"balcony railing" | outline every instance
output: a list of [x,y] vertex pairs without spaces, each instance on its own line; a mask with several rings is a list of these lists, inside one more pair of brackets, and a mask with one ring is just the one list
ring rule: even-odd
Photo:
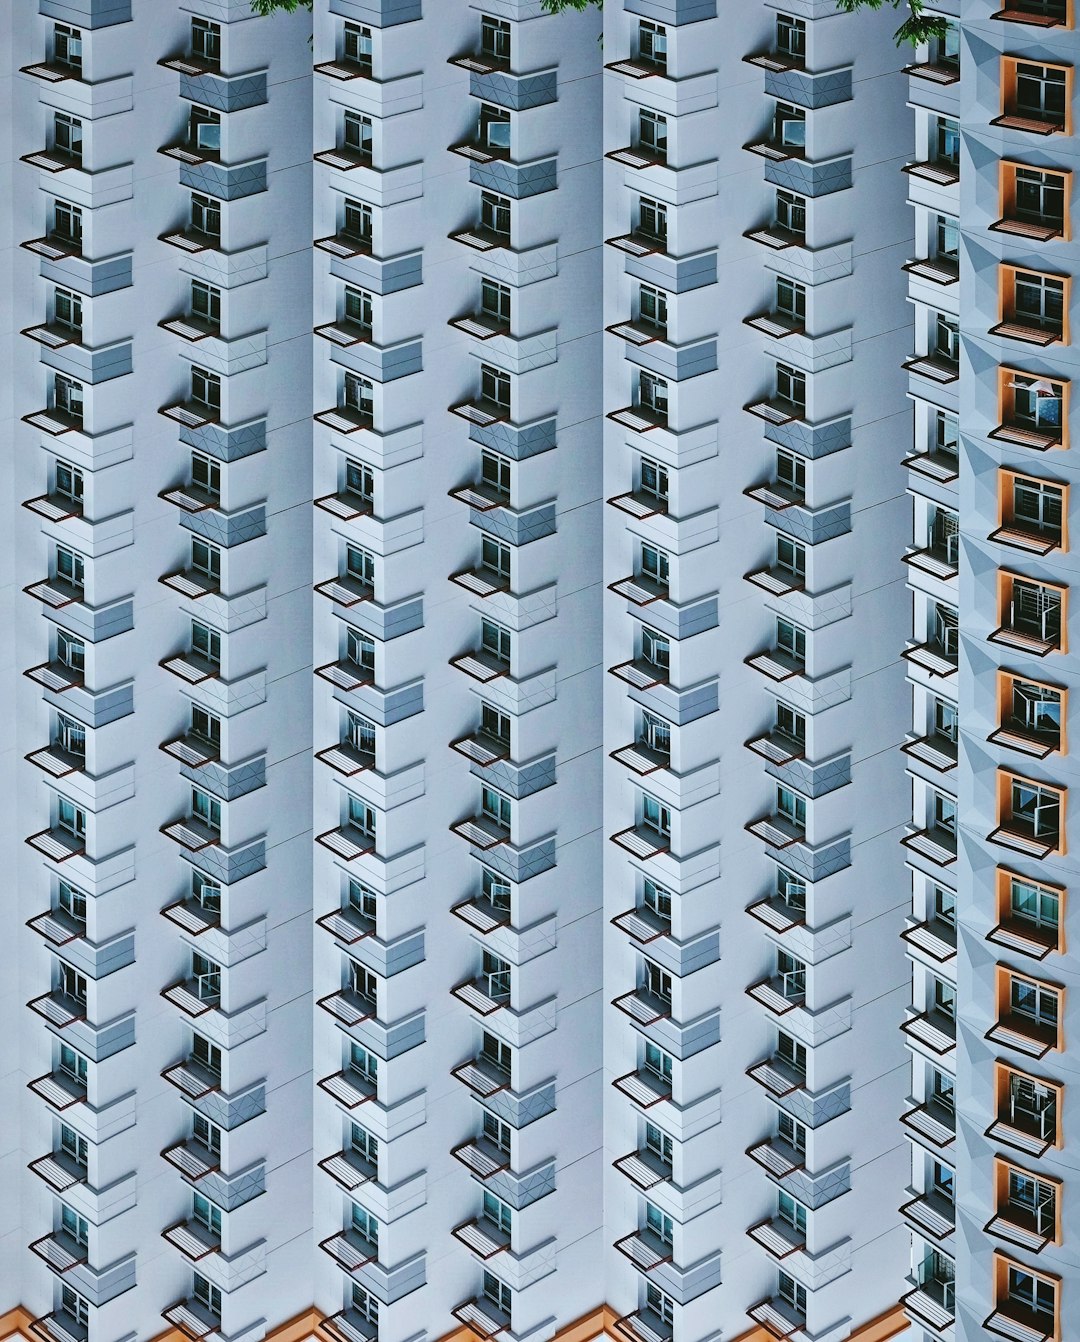
[[336,1342],[378,1342],[378,1327],[357,1309],[348,1308],[327,1317],[317,1326]]
[[66,1310],[60,1309],[30,1321],[29,1331],[43,1342],[87,1342],[89,1331],[86,1325],[81,1323]]
[[81,413],[72,413],[58,406],[53,406],[20,417],[22,421],[53,437],[59,437],[71,432],[82,432],[84,427],[83,417]]
[[777,1180],[782,1180],[799,1171],[805,1169],[805,1153],[797,1150],[779,1137],[773,1137],[747,1149],[746,1155]]
[[197,1262],[221,1251],[221,1237],[207,1228],[202,1222],[189,1218],[180,1221],[166,1228],[161,1234],[163,1239],[174,1247],[191,1262]]
[[455,572],[449,575],[449,581],[462,588],[471,594],[481,599],[487,599],[496,594],[509,592],[511,588],[509,576],[480,565],[475,567]]
[[450,912],[482,936],[486,936],[500,928],[511,926],[511,915],[509,910],[494,905],[486,898],[480,896],[461,902],[451,907]]
[[672,1014],[671,999],[649,991],[643,986],[612,999],[611,1005],[628,1017],[638,1026],[647,1027],[670,1018]]
[[1056,827],[1037,829],[1026,817],[1008,814],[987,837],[988,841],[1012,851],[1037,860],[1042,860],[1059,850],[1060,834]]
[[86,852],[85,838],[57,825],[43,830],[27,837],[26,843],[57,865],[82,855]]
[[221,926],[221,918],[220,911],[207,908],[196,898],[174,901],[160,910],[161,915],[190,935],[196,937]]
[[374,769],[376,760],[374,751],[358,748],[351,740],[347,739],[339,743],[315,752],[315,758],[335,772],[346,777],[352,777],[362,772]]
[[957,859],[956,835],[953,831],[934,826],[911,830],[899,840],[901,845],[934,865],[945,868],[954,864]]
[[511,1236],[484,1216],[456,1225],[451,1231],[452,1236],[468,1248],[483,1261],[487,1261],[499,1254],[510,1249]]
[[671,1078],[663,1078],[649,1068],[639,1067],[638,1069],[617,1078],[612,1083],[613,1087],[628,1098],[640,1108],[647,1109],[672,1098]]
[[159,1152],[164,1160],[178,1170],[188,1180],[196,1182],[221,1169],[220,1157],[197,1140],[191,1139],[173,1144]]
[[340,606],[349,609],[366,602],[374,601],[375,593],[373,585],[346,573],[314,584],[313,591]]
[[479,813],[455,823],[449,827],[450,832],[469,843],[472,847],[480,851],[488,851],[503,844],[509,843],[511,838],[510,830],[499,824],[483,813]]
[[784,815],[777,813],[770,813],[744,825],[745,830],[769,846],[781,850],[806,841],[806,832],[804,827],[793,822]]
[[316,152],[313,156],[313,161],[330,167],[338,171],[349,172],[361,168],[370,168],[374,165],[371,149],[363,149],[357,146],[342,144],[326,150]]
[[193,568],[187,568],[161,575],[159,582],[188,600],[198,600],[210,595],[218,594],[221,590],[220,578]]
[[483,1342],[496,1337],[510,1327],[510,1316],[498,1310],[482,1297],[475,1297],[453,1308],[451,1312],[452,1316]]
[[507,970],[506,979],[500,974],[485,975],[459,983],[451,989],[451,995],[463,1003],[481,1017],[487,1017],[510,1005],[510,995]]
[[82,670],[77,670],[58,661],[40,663],[25,670],[22,675],[54,693],[62,693],[68,690],[80,687],[84,684],[84,676]]
[[335,908],[316,919],[316,924],[343,944],[352,945],[375,934],[376,926],[375,921],[362,913],[353,904],[348,904],[343,907]]
[[344,317],[331,322],[325,323],[313,328],[313,335],[326,340],[340,348],[349,348],[362,343],[370,343],[372,339],[372,330],[370,326]]
[[790,1305],[788,1301],[778,1295],[758,1302],[747,1310],[748,1317],[773,1337],[783,1342],[806,1328],[805,1315]]
[[673,1327],[664,1321],[650,1309],[646,1307],[616,1319],[613,1326],[616,1332],[631,1342],[672,1342],[673,1334]]
[[629,660],[608,668],[608,673],[623,681],[635,689],[640,690],[650,689],[669,682],[668,669],[641,658]]
[[346,488],[342,488],[336,492],[318,497],[313,502],[315,507],[342,521],[353,521],[360,517],[373,515],[373,500]]
[[221,1077],[219,1073],[206,1068],[193,1059],[186,1059],[163,1070],[160,1074],[164,1080],[179,1090],[187,1099],[196,1100],[221,1091]]
[[34,1241],[28,1246],[29,1250],[42,1260],[56,1274],[61,1276],[73,1269],[88,1263],[88,1255],[86,1247],[82,1245],[62,1231],[57,1231]]
[[913,1226],[918,1233],[937,1241],[943,1241],[952,1236],[955,1230],[956,1218],[955,1206],[951,1201],[934,1192],[919,1194],[903,1204],[899,1209],[900,1214]]
[[1033,1206],[1006,1201],[1004,1206],[983,1227],[985,1233],[1035,1254],[1040,1253],[1057,1238],[1057,1214],[1062,1185],[1061,1181],[1045,1174],[1039,1174],[1040,1182],[1047,1191],[1051,1185],[1055,1192],[1045,1192]]
[[317,1081],[318,1087],[347,1109],[352,1110],[377,1099],[377,1085],[369,1078],[350,1067]]
[[448,664],[481,684],[486,684],[496,679],[510,676],[510,665],[481,648],[474,651],[468,651],[450,659]]
[[609,753],[611,758],[638,776],[644,777],[671,767],[670,752],[657,749],[645,741],[638,740]]
[[188,851],[196,853],[221,845],[221,836],[220,831],[206,824],[194,816],[185,816],[160,827],[160,832]]
[[921,737],[910,737],[900,748],[902,753],[941,774],[951,772],[958,764],[958,749],[956,739],[935,732]]
[[672,1167],[647,1148],[632,1151],[612,1162],[613,1167],[639,1189],[645,1192],[672,1178]]
[[317,835],[315,841],[335,855],[350,863],[377,850],[374,836],[347,822],[337,827]]
[[957,952],[957,937],[955,925],[934,917],[926,920],[912,923],[901,933],[901,939],[914,949],[940,965],[948,964],[955,959]]
[[71,583],[58,576],[38,581],[23,587],[23,592],[54,610],[62,609],[75,604],[84,602],[85,593],[82,585]]
[[1020,1012],[1007,1012],[985,1032],[984,1038],[996,1044],[1010,1048],[1029,1057],[1041,1059],[1049,1052],[1060,1047],[1059,1027],[1056,1023],[1044,1023]]
[[492,401],[479,397],[452,405],[448,408],[449,412],[480,428],[487,428],[497,423],[510,422],[510,406],[500,402]]
[[483,1138],[476,1138],[454,1146],[450,1152],[451,1156],[460,1162],[478,1179],[485,1181],[511,1168],[510,1157],[493,1143]]
[[902,72],[938,85],[952,85],[960,80],[960,72],[958,62],[938,60],[916,63],[903,67]]
[[54,778],[61,778],[76,773],[85,771],[85,753],[78,753],[65,749],[58,741],[25,755],[25,760]]
[[900,1121],[918,1140],[934,1149],[945,1149],[953,1144],[956,1134],[955,1113],[952,1109],[932,1100],[915,1106],[901,1115]]
[[635,826],[631,826],[610,836],[610,841],[640,860],[647,860],[670,851],[670,836],[646,824],[640,824]]
[[160,991],[160,996],[192,1019],[196,1019],[214,1010],[219,1009],[221,1004],[219,976],[199,975],[175,982]]
[[372,239],[342,230],[335,234],[315,240],[313,246],[317,249],[325,252],[338,259],[348,259],[358,256],[373,256]]
[[628,234],[605,239],[605,244],[615,249],[638,259],[648,255],[661,254],[666,254],[666,239],[656,237],[639,231]]
[[344,988],[318,999],[315,1004],[342,1024],[350,1028],[376,1017],[376,1004],[373,999],[357,992],[351,988]]
[[1060,949],[1060,931],[1057,926],[1037,924],[1033,921],[1010,912],[987,934],[986,939],[993,944],[1042,960],[1052,953]]
[[948,287],[959,282],[959,265],[957,259],[945,255],[914,259],[901,267],[902,271],[944,287]]
[[220,749],[218,744],[194,732],[189,732],[183,735],[163,742],[158,749],[192,769],[199,769],[220,759]]
[[28,1008],[43,1018],[49,1025],[58,1030],[63,1030],[73,1024],[86,1021],[87,1017],[87,1004],[85,998],[72,996],[59,990],[55,990],[34,998],[26,1003]]
[[374,426],[373,414],[345,404],[331,407],[313,414],[314,421],[344,435],[351,435],[364,430],[372,430]]
[[1028,1101],[1018,1096],[1006,1096],[996,1118],[986,1130],[984,1135],[1027,1154],[1040,1157],[1056,1143],[1058,1137],[1057,1104],[1053,1099],[1042,1105]]
[[354,1229],[350,1228],[321,1240],[318,1247],[331,1258],[346,1272],[352,1275],[364,1267],[378,1260],[378,1246],[367,1239]]
[[773,1055],[747,1069],[746,1075],[776,1098],[782,1098],[806,1089],[806,1077],[804,1072],[794,1067],[778,1055]]
[[747,1236],[766,1251],[774,1260],[782,1260],[806,1248],[806,1236],[782,1217],[771,1217],[750,1226],[746,1232]]
[[935,1009],[912,1015],[901,1023],[900,1028],[907,1038],[912,1040],[939,1058],[948,1058],[956,1049],[956,1025],[955,1018]]
[[635,606],[644,607],[661,600],[667,600],[669,596],[669,585],[645,574],[633,574],[608,585],[608,589]]
[[761,736],[747,740],[744,744],[747,748],[773,765],[780,766],[805,758],[805,741],[788,735],[780,730],[774,730]]
[[52,1071],[27,1083],[27,1089],[43,1100],[54,1109],[61,1112],[87,1101],[87,1090],[85,1082],[81,1082],[65,1071],[57,1068]]
[[940,160],[925,160],[908,164],[900,170],[904,173],[936,186],[945,187],[954,185],[960,181],[960,167],[946,159]]
[[631,908],[610,919],[611,924],[641,945],[645,945],[671,934],[670,921],[664,919],[647,906],[643,905]]
[[213,1314],[194,1298],[179,1300],[161,1313],[163,1319],[192,1342],[200,1342],[221,1329],[221,1318]]
[[351,1192],[364,1184],[377,1178],[378,1168],[351,1148],[348,1147],[319,1161],[318,1166],[346,1191]]
[[639,521],[656,516],[666,516],[668,512],[668,503],[666,497],[662,498],[656,494],[638,490],[626,492],[609,498],[605,501],[612,507]]
[[1045,1312],[1036,1313],[1016,1302],[1006,1300],[985,1319],[982,1326],[985,1331],[993,1336],[1005,1338],[1009,1342],[1052,1342],[1063,1334],[1059,1334],[1053,1316]]
[[476,1059],[470,1059],[451,1070],[450,1075],[463,1084],[474,1094],[483,1099],[487,1099],[502,1091],[510,1089],[510,1074],[499,1068],[481,1054]]
[[670,1244],[664,1242],[647,1230],[641,1230],[625,1236],[614,1242],[613,1247],[624,1256],[640,1271],[646,1275],[662,1265],[673,1262],[673,1252]]
[[450,742],[450,748],[480,768],[487,769],[496,763],[510,758],[510,748],[507,740],[480,731]]
[[746,994],[776,1016],[783,1016],[805,1003],[805,970],[797,970],[775,975],[759,981],[745,989]]
[[212,662],[193,651],[179,653],[159,661],[159,666],[189,685],[201,684],[213,679],[219,679],[221,675],[220,667],[216,662]]
[[337,661],[324,664],[314,669],[314,674],[337,688],[349,692],[374,683],[374,669],[362,667],[350,658],[342,658]]
[[29,1162],[27,1168],[46,1183],[55,1192],[61,1194],[70,1188],[86,1182],[87,1178],[87,1167],[79,1163],[65,1151],[59,1150],[47,1154]]

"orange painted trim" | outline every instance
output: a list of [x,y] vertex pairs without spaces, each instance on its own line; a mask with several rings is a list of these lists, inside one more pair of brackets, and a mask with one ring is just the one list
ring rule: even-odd
[[26,1310],[20,1306],[15,1308],[0,1316],[0,1340],[10,1338],[20,1333],[24,1333],[29,1337],[29,1325],[34,1317]]
[[[306,1342],[315,1335],[316,1326],[325,1316],[319,1311],[310,1307],[266,1334],[265,1342]],[[190,1342],[188,1336],[173,1327],[153,1337],[152,1342]],[[3,1336],[0,1332],[0,1342],[3,1342]]]
[[[558,1331],[554,1336],[553,1342],[588,1342],[597,1337],[616,1338],[613,1330],[616,1319],[620,1317],[615,1310],[605,1304],[592,1311]],[[436,1342],[477,1342],[476,1334],[469,1328],[462,1326],[437,1338]]]

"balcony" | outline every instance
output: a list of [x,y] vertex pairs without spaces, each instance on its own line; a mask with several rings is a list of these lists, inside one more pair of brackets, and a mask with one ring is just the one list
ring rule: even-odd
[[792,159],[805,159],[805,146],[788,145],[774,139],[762,139],[745,143],[742,147],[747,152],[763,158],[772,163],[785,162]]
[[377,1086],[367,1076],[349,1067],[317,1082],[318,1087],[333,1098],[346,1109],[351,1111],[358,1108],[362,1105],[377,1099]]
[[477,1138],[457,1145],[451,1149],[450,1154],[470,1171],[470,1173],[483,1182],[511,1168],[510,1157],[493,1143],[484,1138]]
[[496,907],[487,898],[475,897],[451,907],[450,912],[482,936],[486,936],[501,928],[511,926],[510,910]]
[[180,818],[161,827],[159,832],[188,851],[195,854],[221,845],[221,836],[219,831],[204,823],[194,816]]
[[806,249],[805,233],[796,233],[778,224],[770,224],[763,227],[743,232],[743,236],[773,251],[781,251],[793,248]]
[[770,567],[749,572],[743,575],[745,580],[774,597],[784,596],[805,590],[805,576],[784,567],[775,565]]
[[617,1078],[612,1083],[613,1087],[641,1109],[649,1109],[656,1105],[672,1098],[672,1090],[670,1078],[665,1078],[643,1066],[635,1070]]
[[189,1298],[178,1301],[162,1312],[162,1318],[191,1342],[200,1342],[214,1333],[219,1333],[221,1329],[221,1318],[213,1314],[197,1299]]
[[673,1253],[670,1246],[647,1230],[641,1230],[623,1237],[615,1242],[613,1247],[630,1261],[637,1270],[647,1275],[662,1265],[673,1262]]
[[901,562],[942,582],[947,582],[955,578],[959,571],[957,553],[951,553],[946,546],[932,544],[925,547],[909,549],[901,558]]
[[935,1009],[909,1015],[901,1024],[900,1028],[907,1038],[937,1059],[948,1059],[954,1054],[956,1046],[956,1025],[955,1018]]
[[797,1172],[805,1169],[805,1153],[797,1150],[777,1136],[746,1149],[746,1155],[776,1180],[782,1180]]
[[314,674],[336,688],[346,691],[352,691],[374,683],[374,669],[362,667],[357,663],[347,658],[342,658],[336,661],[314,668]]
[[954,1110],[932,1099],[931,1101],[917,1105],[901,1115],[900,1122],[917,1141],[933,1150],[944,1150],[952,1145],[956,1136],[956,1122]]
[[62,1069],[56,1068],[52,1072],[36,1078],[27,1084],[27,1088],[54,1109],[61,1112],[86,1101],[87,1097],[86,1085]]
[[448,234],[449,239],[467,247],[471,250],[482,253],[503,249],[510,249],[510,234],[497,231],[480,226],[470,228],[465,228]]
[[475,138],[453,143],[447,147],[448,152],[464,158],[474,163],[486,165],[498,161],[511,162],[509,146],[497,146],[483,143],[479,138]]
[[654,167],[669,167],[667,154],[640,144],[623,147],[606,153],[605,158],[632,169],[639,171]]
[[605,418],[635,433],[646,434],[657,429],[665,429],[669,426],[666,413],[659,412],[642,405],[631,405],[608,413]]
[[345,1272],[352,1275],[378,1259],[378,1245],[372,1243],[356,1231],[350,1228],[331,1236],[319,1242],[318,1247],[338,1264]]
[[1056,826],[1036,826],[1024,816],[1009,814],[987,837],[987,841],[1011,851],[1038,860],[1043,860],[1060,849],[1061,837]]
[[959,268],[958,261],[950,257],[936,256],[937,257],[917,258],[903,265],[901,271],[943,287],[948,287],[959,282]]
[[162,1078],[177,1089],[189,1100],[198,1100],[221,1090],[221,1077],[219,1073],[204,1067],[194,1059],[186,1059],[165,1069],[161,1073]]
[[805,1233],[797,1231],[790,1223],[780,1217],[772,1217],[756,1223],[747,1229],[746,1234],[755,1243],[764,1249],[775,1260],[782,1260],[807,1248]]
[[667,584],[653,579],[646,574],[637,574],[621,579],[608,585],[608,590],[623,598],[631,604],[638,607],[644,607],[658,601],[669,599],[669,588]]
[[451,1309],[452,1316],[475,1336],[483,1340],[494,1338],[510,1328],[510,1316],[498,1309],[489,1301],[483,1297],[475,1297]]
[[158,413],[188,430],[196,429],[220,422],[220,407],[190,398],[184,401],[168,404],[159,408]]
[[649,1149],[645,1148],[633,1151],[612,1162],[614,1168],[618,1171],[640,1190],[646,1192],[662,1183],[670,1181],[672,1177],[672,1166],[663,1161]]
[[220,1155],[216,1155],[199,1141],[192,1140],[182,1141],[164,1149],[160,1153],[163,1159],[175,1168],[191,1182],[197,1182],[208,1175],[221,1171]]
[[647,1027],[672,1018],[672,1005],[670,999],[650,991],[644,987],[639,987],[612,1000],[611,1005],[631,1019],[634,1024],[641,1027]]
[[987,539],[1025,554],[1044,557],[1062,546],[1061,528],[1041,530],[1026,527],[1014,520],[998,527],[988,535]]
[[746,1075],[775,1098],[782,1098],[807,1089],[805,1073],[792,1066],[778,1055],[772,1055],[746,1070]]
[[609,920],[612,924],[642,946],[671,934],[670,922],[662,918],[646,905],[632,907]]
[[745,664],[771,680],[778,683],[800,676],[805,676],[805,663],[780,649],[767,649],[743,660]]
[[947,679],[958,672],[958,655],[954,650],[948,649],[936,639],[921,643],[910,643],[900,654],[902,659],[917,667],[933,678]]
[[670,683],[667,669],[645,659],[640,658],[629,660],[608,668],[608,673],[637,690],[646,690]]
[[795,422],[805,422],[805,406],[779,397],[772,397],[743,405],[744,411],[762,420],[772,427],[780,427]]
[[639,777],[645,777],[660,771],[670,769],[670,753],[656,749],[644,741],[636,741],[609,753],[611,758]]
[[343,172],[350,172],[359,168],[373,168],[372,150],[346,144],[342,144],[326,150],[317,152],[313,156],[313,161]]
[[82,414],[73,414],[60,407],[49,407],[23,416],[21,421],[53,437],[60,437],[71,432],[83,432],[84,423]]
[[23,758],[55,779],[66,777],[72,774],[85,771],[85,754],[72,752],[65,749],[58,743],[51,744],[28,754]]
[[197,937],[221,926],[220,913],[205,907],[197,899],[177,900],[159,910],[163,917],[193,937]]
[[313,421],[344,435],[351,435],[364,430],[372,430],[374,426],[373,417],[371,413],[349,405],[338,405],[313,414]]
[[1024,719],[1007,717],[1004,723],[986,738],[988,742],[1010,749],[1029,757],[1043,760],[1056,751],[1061,749],[1060,729],[1049,731],[1034,731]]
[[220,1009],[220,991],[215,985],[206,983],[202,978],[189,978],[174,983],[161,990],[159,995],[190,1018],[196,1019],[216,1009]]
[[459,571],[449,575],[449,581],[460,587],[483,601],[498,593],[508,593],[512,590],[509,577],[482,566]]
[[926,160],[907,165],[900,170],[905,174],[939,187],[947,187],[957,184],[960,179],[959,165],[946,160]]
[[899,1208],[900,1213],[918,1233],[939,1242],[943,1241],[954,1234],[956,1223],[956,1210],[953,1202],[934,1192],[928,1192],[914,1197]]
[[47,173],[54,175],[71,169],[83,171],[84,166],[81,152],[74,154],[55,147],[44,149],[20,156],[19,160]]
[[189,732],[184,735],[162,742],[158,749],[192,769],[198,769],[220,759],[220,750],[217,744],[193,732]]
[[315,841],[335,855],[350,863],[376,851],[374,836],[349,823],[345,823],[316,836]]
[[616,1319],[613,1326],[616,1332],[631,1342],[672,1342],[674,1334],[672,1325],[665,1322],[649,1308],[646,1307]]
[[635,232],[630,234],[613,237],[605,240],[605,244],[636,259],[651,255],[666,254],[666,240],[646,233]]
[[1017,1301],[1005,1300],[1002,1308],[996,1308],[984,1321],[982,1326],[987,1333],[1004,1338],[1009,1342],[1052,1342],[1060,1336],[1053,1318],[1027,1309]]
[[221,1251],[221,1241],[220,1236],[211,1231],[199,1221],[193,1218],[180,1221],[162,1231],[161,1236],[191,1262],[197,1262]]
[[807,841],[804,827],[794,823],[782,814],[774,813],[759,818],[745,825],[744,829],[749,833],[771,847],[782,850]]
[[493,981],[494,977],[483,976],[478,978],[461,982],[451,988],[451,995],[463,1003],[481,1017],[487,1017],[510,1005],[509,987],[496,986]]
[[350,903],[343,907],[334,909],[316,919],[316,924],[344,945],[353,945],[375,934],[376,926],[374,920],[367,917]]
[[185,652],[161,660],[158,665],[189,685],[198,685],[213,679],[219,679],[221,674],[219,664],[208,660],[195,652]]
[[908,920],[908,925],[900,935],[908,945],[936,964],[945,965],[955,959],[957,952],[957,937],[955,925],[935,918],[923,921]]
[[29,1325],[29,1331],[44,1342],[87,1342],[90,1333],[86,1325],[81,1323],[65,1309],[61,1309],[32,1320]]
[[221,592],[220,579],[193,568],[187,568],[162,575],[157,581],[186,599],[197,600]]
[[87,1168],[61,1149],[47,1154],[29,1162],[27,1168],[46,1183],[54,1192],[62,1194],[68,1189],[87,1182]]
[[658,516],[666,516],[668,512],[667,500],[655,494],[638,490],[628,492],[606,499],[609,505],[639,521]]
[[313,246],[337,259],[350,259],[357,256],[373,257],[371,237],[365,237],[342,230],[335,234],[315,240]]
[[635,826],[631,826],[610,836],[610,841],[639,860],[646,860],[671,851],[670,836],[646,824],[640,824]]
[[375,752],[360,749],[349,739],[340,743],[315,752],[314,758],[337,773],[346,777],[353,777],[362,772],[375,769]]
[[58,990],[30,999],[26,1004],[29,1009],[42,1018],[56,1030],[62,1030],[74,1024],[87,1020],[87,1000],[69,995]]
[[374,1019],[377,1013],[375,1000],[367,996],[359,993],[350,988],[344,988],[316,1000],[316,1005],[344,1026],[351,1028],[366,1021]]
[[783,1016],[805,1004],[805,969],[776,975],[761,980],[745,989],[746,995],[764,1007],[775,1016]]
[[957,742],[950,737],[935,732],[922,737],[911,736],[900,748],[903,754],[939,774],[950,773],[958,764],[958,751]]
[[[1061,949],[1059,928],[1055,925],[1042,925],[1010,911],[986,936],[987,941],[1039,960],[1045,959],[1048,955]],[[1053,887],[1063,895],[1065,890],[1061,887]]]
[[75,834],[63,827],[57,825],[38,832],[28,837],[24,842],[54,863],[59,864],[86,853],[85,837]]
[[473,848],[485,852],[499,846],[510,842],[510,831],[497,823],[484,814],[480,813],[449,826],[450,832],[469,843]]
[[1025,1013],[1013,1011],[1004,1013],[985,1033],[984,1038],[993,1043],[1008,1048],[1032,1058],[1041,1059],[1049,1052],[1061,1048],[1061,1038],[1057,1023],[1045,1023]]
[[960,78],[959,63],[950,61],[925,61],[903,67],[902,72],[910,76],[924,80],[940,86],[947,86],[957,83]]
[[57,575],[23,587],[23,592],[55,611],[72,605],[84,603],[84,590],[81,584],[74,584]]
[[782,766],[805,758],[805,742],[790,736],[778,730],[744,741],[745,747],[774,766]]
[[510,410],[508,405],[478,397],[477,398],[452,405],[448,409],[450,413],[479,428],[488,428],[495,424],[510,422]]
[[51,1271],[61,1276],[74,1268],[84,1265],[88,1262],[88,1255],[85,1246],[81,1246],[71,1237],[61,1230],[40,1238],[29,1245],[28,1250],[44,1261]]
[[488,1261],[500,1253],[509,1250],[511,1243],[511,1237],[493,1222],[484,1217],[480,1217],[455,1226],[451,1231],[452,1236],[483,1261]]
[[1057,1209],[1062,1187],[1061,1181],[1040,1172],[1040,1182],[1054,1186],[1055,1192],[1048,1200],[1039,1202],[1034,1209],[1022,1203],[1007,1202],[983,1228],[984,1232],[1034,1254],[1040,1253],[1057,1238]]
[[502,1091],[510,1089],[510,1075],[494,1065],[482,1055],[474,1059],[469,1060],[452,1069],[450,1075],[463,1084],[474,1094],[486,1100]]
[[196,255],[208,251],[222,251],[220,235],[206,233],[192,227],[183,227],[157,236],[159,240],[189,255]]
[[340,1187],[349,1192],[377,1178],[377,1167],[351,1148],[348,1147],[318,1162],[318,1167],[331,1177]]
[[959,460],[956,454],[937,451],[920,451],[903,459],[901,465],[914,472],[940,484],[951,484],[959,477]]
[[902,1296],[900,1302],[912,1323],[918,1327],[924,1327],[938,1333],[952,1329],[955,1323],[955,1289],[952,1279],[941,1279],[919,1270],[920,1285]]
[[84,680],[83,672],[72,668],[61,662],[46,662],[32,667],[24,671],[23,675],[54,693],[60,693],[83,686]]
[[450,742],[450,748],[482,769],[487,769],[497,762],[510,759],[509,743],[499,738],[483,732],[479,732]]
[[319,1326],[323,1330],[336,1342],[378,1342],[378,1327],[357,1310],[352,1308],[347,1308],[327,1317]]
[[1005,622],[986,637],[988,642],[1041,658],[1059,650],[1061,641],[1059,625],[1060,619],[1060,607],[1048,609],[1041,618],[1018,619],[1013,604],[1009,603]]
[[801,1333],[805,1336],[806,1319],[804,1314],[795,1310],[783,1297],[775,1296],[760,1301],[747,1310],[748,1317],[768,1334],[781,1342]]
[[934,353],[916,356],[903,362],[901,366],[903,370],[919,375],[938,385],[948,385],[959,380],[959,366],[956,361]]

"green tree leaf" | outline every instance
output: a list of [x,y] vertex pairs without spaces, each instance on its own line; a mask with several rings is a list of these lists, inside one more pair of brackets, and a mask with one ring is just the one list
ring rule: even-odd
[[302,9],[310,11],[314,0],[250,0],[252,12],[265,17],[277,12],[295,12]]
[[923,0],[837,0],[837,8],[844,12],[851,13],[861,9],[882,9],[886,3],[896,10],[908,9],[909,15],[894,34],[897,47],[906,44],[916,46],[925,43],[932,38],[943,38],[947,30],[947,20],[938,16],[926,15]]
[[584,11],[590,7],[603,8],[603,0],[541,0],[541,7],[549,13],[554,14],[570,10]]

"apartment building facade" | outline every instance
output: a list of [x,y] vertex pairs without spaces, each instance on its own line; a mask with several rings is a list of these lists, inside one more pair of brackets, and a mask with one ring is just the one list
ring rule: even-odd
[[0,745],[4,851],[16,881],[0,916],[9,956],[0,1075],[9,1123],[0,1168],[0,1332],[62,1342],[551,1339],[698,1342],[1067,1337],[1070,1304],[1068,1039],[1068,492],[1074,28],[1062,0],[935,6],[950,26],[915,54],[894,45],[895,12],[841,15],[830,0],[719,6],[712,0],[626,0],[554,17],[536,0],[316,0],[312,11],[257,19],[243,0],[30,0],[8,10],[13,139],[4,166],[8,187],[4,497],[0,670],[13,727]]

